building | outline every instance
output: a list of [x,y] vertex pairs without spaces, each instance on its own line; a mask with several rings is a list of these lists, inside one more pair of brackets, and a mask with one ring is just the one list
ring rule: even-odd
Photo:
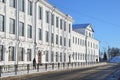
[[94,38],[94,31],[91,24],[74,24],[73,26],[72,37],[72,41],[73,39],[72,44],[72,52],[73,50],[72,56],[73,54],[72,62],[98,62],[99,60],[99,41],[95,39]]
[[[72,25],[73,21],[72,17],[67,14],[65,14],[63,13],[45,0],[0,0],[0,65],[22,64],[31,64],[34,58],[36,59],[37,63],[41,64],[50,63],[61,63],[76,62],[72,59],[72,55],[75,49],[72,46],[74,45],[75,47],[79,45],[76,45],[72,44],[72,40],[73,36],[79,37],[81,39],[86,40],[86,36],[82,34],[72,31]],[[96,41],[94,38],[87,37],[87,40],[92,40],[89,42]],[[88,53],[89,49],[88,48],[86,49],[85,45],[84,43],[83,50],[84,50],[88,50],[87,53]],[[84,52],[79,52],[82,53],[85,57],[85,52],[83,51]]]

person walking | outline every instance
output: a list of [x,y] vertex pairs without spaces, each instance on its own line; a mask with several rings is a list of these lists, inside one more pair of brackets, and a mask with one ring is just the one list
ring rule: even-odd
[[33,69],[36,69],[36,59],[34,57],[33,62]]

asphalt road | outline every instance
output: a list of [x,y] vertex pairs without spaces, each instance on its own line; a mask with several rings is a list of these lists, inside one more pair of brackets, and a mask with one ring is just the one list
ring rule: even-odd
[[115,64],[111,63],[109,64],[100,66],[88,68],[78,69],[72,69],[71,71],[71,69],[63,71],[60,71],[48,72],[44,74],[40,74],[40,75],[35,77],[24,79],[22,80],[106,80],[106,76],[107,77],[113,73],[118,70],[120,70],[120,64]]

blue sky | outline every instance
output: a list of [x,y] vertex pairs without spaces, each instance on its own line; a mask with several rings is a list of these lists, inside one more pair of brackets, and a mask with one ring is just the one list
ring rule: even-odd
[[120,49],[120,35],[119,37],[120,33],[120,0],[47,0],[57,8],[63,12],[72,16],[74,20],[74,24],[79,23],[77,24],[87,23],[91,23],[95,32],[95,38],[99,40],[100,42],[101,51],[103,48],[107,48],[108,44],[111,47],[119,47]]

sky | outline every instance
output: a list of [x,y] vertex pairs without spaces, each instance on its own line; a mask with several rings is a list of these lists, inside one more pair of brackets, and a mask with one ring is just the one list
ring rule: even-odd
[[94,35],[95,38],[100,41],[100,49],[103,50],[107,49],[109,47],[107,46],[112,47],[116,47],[120,48],[120,35],[119,37],[120,33],[120,0],[48,0],[49,2],[50,3],[55,6],[55,7],[61,11],[66,14],[69,14],[74,20],[73,24],[79,24],[88,23],[92,24],[92,26],[95,32]]

